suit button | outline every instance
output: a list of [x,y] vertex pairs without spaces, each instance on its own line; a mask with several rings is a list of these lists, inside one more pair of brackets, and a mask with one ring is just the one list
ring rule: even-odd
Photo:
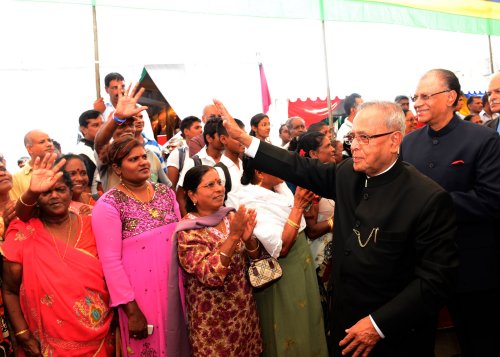
[[355,221],[355,227],[358,228],[360,227],[360,221],[356,220],[358,221]]
[[432,162],[431,161],[428,165],[429,168],[434,168],[435,164]]
[[349,256],[351,254],[351,250],[346,250],[344,253],[345,256]]
[[437,145],[439,142],[439,140],[437,139],[433,139],[432,143],[433,145]]
[[363,198],[365,200],[367,200],[369,198],[369,194],[368,193],[364,193]]

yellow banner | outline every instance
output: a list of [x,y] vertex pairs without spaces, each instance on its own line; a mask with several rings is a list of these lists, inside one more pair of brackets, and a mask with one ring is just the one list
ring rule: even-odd
[[389,4],[402,6],[417,9],[439,12],[450,14],[500,20],[500,3],[497,1],[475,0],[368,0],[365,2],[372,2]]

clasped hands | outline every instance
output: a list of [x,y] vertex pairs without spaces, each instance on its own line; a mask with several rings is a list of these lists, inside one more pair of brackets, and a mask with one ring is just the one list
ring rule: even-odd
[[229,213],[230,227],[229,238],[235,241],[240,240],[245,243],[250,241],[252,234],[257,222],[256,218],[257,214],[255,209],[246,209],[245,205],[240,205],[237,211]]

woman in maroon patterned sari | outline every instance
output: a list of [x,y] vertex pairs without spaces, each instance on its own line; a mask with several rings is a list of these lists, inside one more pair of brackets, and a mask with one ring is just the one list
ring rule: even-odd
[[187,194],[187,214],[179,225],[192,223],[191,228],[178,232],[178,253],[180,264],[186,273],[186,301],[189,323],[189,338],[194,356],[233,356],[258,357],[262,351],[262,342],[255,302],[252,295],[252,289],[246,277],[246,264],[247,254],[255,259],[259,253],[259,243],[251,236],[256,222],[255,210],[246,210],[242,205],[235,214],[231,209],[222,207],[224,200],[224,185],[221,181],[216,170],[207,166],[197,166],[187,172],[183,186]]

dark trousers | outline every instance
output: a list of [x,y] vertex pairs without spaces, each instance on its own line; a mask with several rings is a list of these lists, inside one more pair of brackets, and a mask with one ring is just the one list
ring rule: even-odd
[[498,289],[493,290],[483,291],[468,293],[458,293],[454,295],[448,306],[456,331],[463,357],[471,357],[500,356],[500,294]]

